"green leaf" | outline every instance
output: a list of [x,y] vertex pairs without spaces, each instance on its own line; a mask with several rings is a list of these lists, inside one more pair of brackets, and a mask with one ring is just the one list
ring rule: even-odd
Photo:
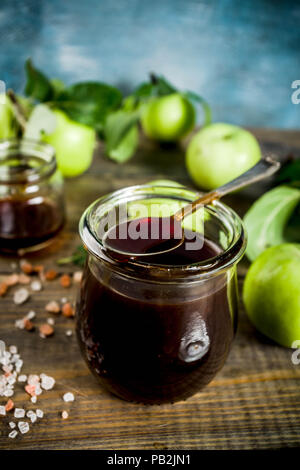
[[59,259],[57,262],[58,265],[75,264],[75,265],[83,267],[85,263],[87,255],[87,251],[85,249],[82,245],[78,245],[71,256]]
[[168,81],[162,76],[157,76],[154,74],[150,74],[150,82],[144,82],[135,89],[132,95],[133,96],[143,101],[152,97],[156,97],[165,96],[177,92],[177,89]]
[[248,233],[248,244],[246,252],[248,258],[251,262],[268,247],[277,245],[285,242],[284,230],[293,212],[300,200],[300,190],[287,186],[279,186],[267,192],[256,201],[245,215],[244,220],[245,226]]
[[277,175],[276,179],[277,183],[289,183],[296,184],[294,185],[300,184],[300,159],[287,163],[283,165]]
[[51,84],[47,77],[44,74],[34,67],[30,59],[28,59],[25,64],[25,68],[27,77],[27,80],[25,88],[25,94],[30,97],[41,102],[49,101],[53,96],[53,89]]
[[178,90],[167,80],[162,76],[156,76],[152,74],[151,79],[153,84],[156,89],[157,96],[164,96],[169,94],[176,93]]
[[122,163],[128,160],[134,153],[138,144],[138,129],[137,124],[139,117],[139,111],[128,112],[130,111],[119,110],[109,115],[106,120],[104,128],[104,136],[106,143],[106,152],[109,157],[119,163]]
[[132,96],[139,98],[148,98],[152,96],[153,96],[155,86],[150,82],[145,82],[141,84],[134,90]]
[[81,82],[73,85],[63,90],[59,95],[54,105],[68,114],[71,119],[99,130],[103,129],[104,122],[108,114],[116,109],[120,105],[122,98],[121,92],[116,88],[99,82]]
[[63,81],[59,79],[55,78],[54,78],[50,80],[51,85],[52,85],[54,96],[54,100],[60,95],[65,88],[65,85]]
[[204,125],[209,125],[212,121],[212,116],[211,109],[208,103],[199,95],[194,92],[190,91],[188,91],[183,94],[187,97],[185,98],[189,99],[192,102],[199,105],[200,104],[203,110],[204,114]]

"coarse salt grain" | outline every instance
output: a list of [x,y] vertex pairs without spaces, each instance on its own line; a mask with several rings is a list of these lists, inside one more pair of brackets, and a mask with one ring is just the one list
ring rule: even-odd
[[11,411],[14,407],[14,402],[10,399],[9,399],[6,404],[5,407],[6,412],[7,412]]
[[37,397],[36,396],[32,396],[31,398],[31,402],[35,404],[37,401]]
[[8,435],[8,437],[13,439],[17,436],[18,432],[15,430],[11,431]]
[[73,333],[72,330],[67,330],[65,334],[67,334],[65,335],[69,337],[72,336]]
[[47,323],[43,324],[42,324],[39,329],[40,333],[40,337],[45,338],[53,335],[54,334],[54,330],[53,326],[52,326]]
[[52,318],[48,318],[47,321],[48,324],[52,326],[55,324],[55,320]]
[[65,274],[61,276],[60,281],[61,286],[66,288],[70,286],[71,284],[71,279],[69,275],[67,274]]
[[35,280],[31,282],[31,289],[36,292],[41,291],[42,289],[42,284],[39,280]]
[[74,271],[73,278],[74,282],[76,283],[80,283],[82,279],[82,273],[83,275],[82,271],[76,271],[75,273]]
[[21,260],[20,263],[20,267],[23,272],[27,274],[31,274],[33,271],[34,270],[32,264],[25,260]]
[[23,329],[25,328],[25,323],[24,319],[18,319],[20,320],[16,320],[15,323],[16,328]]
[[42,374],[40,375],[41,379],[41,387],[45,390],[50,390],[54,387],[55,383],[55,379],[52,377],[45,375],[47,374]]
[[29,428],[29,423],[22,421],[21,420],[18,424],[19,431],[23,434],[27,433],[29,431],[30,427]]
[[4,355],[6,347],[5,346],[5,342],[2,340],[0,340],[0,357],[1,359],[3,355]]
[[66,317],[74,317],[75,313],[74,309],[71,304],[72,303],[68,302],[64,304],[62,308],[62,314]]
[[27,380],[27,375],[23,374],[21,375],[19,375],[18,380],[18,382],[26,382]]
[[68,392],[63,395],[63,400],[66,402],[71,402],[75,400],[74,394],[70,392]]
[[5,406],[2,406],[1,404],[0,409],[0,414],[1,416],[5,416],[6,415],[6,411]]
[[12,354],[17,354],[17,347],[15,345],[11,345],[9,348],[9,352]]
[[69,416],[68,412],[66,410],[62,411],[62,415],[61,413],[62,419],[67,419]]
[[34,318],[35,318],[36,314],[32,309],[31,312],[30,310],[26,316],[27,319],[30,320]]
[[42,394],[42,391],[40,383],[39,385],[38,383],[35,387],[35,395],[38,396]]
[[37,409],[36,412],[36,416],[39,418],[43,418],[44,414],[44,413],[41,409]]
[[14,293],[13,300],[15,304],[19,305],[24,303],[28,300],[29,296],[29,292],[26,288],[22,288],[20,289],[19,289]]
[[21,408],[15,408],[14,415],[15,418],[23,418],[25,415],[25,410]]
[[9,421],[9,426],[12,430],[13,429],[16,427],[16,423],[12,421],[10,423]]
[[28,377],[27,383],[30,385],[35,385],[39,383],[40,381],[40,377],[38,375],[34,374],[30,374]]
[[37,421],[37,416],[35,412],[31,410],[29,410],[26,414],[26,415],[31,421],[33,423]]
[[36,385],[32,385],[28,384],[25,387],[25,391],[31,396],[35,396],[36,394]]
[[50,301],[50,302],[46,304],[45,309],[47,312],[52,313],[56,313],[54,314],[60,313],[61,308],[60,307],[58,303],[59,302],[54,301]]

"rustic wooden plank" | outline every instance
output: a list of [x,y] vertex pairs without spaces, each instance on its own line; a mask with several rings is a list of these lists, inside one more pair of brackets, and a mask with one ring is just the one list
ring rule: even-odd
[[[45,411],[45,416],[39,423],[35,423],[29,433],[14,440],[7,439],[9,417],[0,418],[0,448],[19,449],[229,449],[295,447],[300,445],[300,393],[299,389],[300,367],[291,363],[291,350],[279,347],[256,332],[241,309],[238,331],[229,357],[223,369],[204,390],[186,401],[172,405],[152,406],[137,405],[121,401],[100,388],[95,378],[91,375],[80,356],[75,336],[67,337],[65,333],[68,328],[74,329],[74,320],[56,316],[55,335],[47,339],[40,338],[37,331],[31,333],[16,329],[14,323],[31,309],[36,311],[37,317],[34,323],[38,326],[50,316],[44,309],[46,302],[53,299],[59,300],[64,297],[74,300],[76,296],[76,286],[66,289],[61,287],[58,280],[54,280],[22,306],[15,306],[12,301],[14,287],[0,302],[0,338],[9,344],[17,344],[24,362],[24,373],[46,373],[56,378],[56,387],[39,398],[37,406]],[[161,149],[144,140],[138,153],[132,161],[121,167],[103,157],[101,149],[97,153],[93,166],[87,174],[66,184],[68,223],[56,242],[45,252],[29,256],[34,262],[42,262],[49,266],[55,264],[55,260],[70,253],[79,242],[77,231],[78,220],[85,207],[97,197],[110,191],[127,185],[166,177],[190,184],[187,174],[183,170],[183,151],[179,149]],[[300,155],[300,134],[296,132],[257,130],[257,134],[266,149],[274,150],[281,159],[291,152]],[[228,202],[242,215],[255,195],[244,192],[228,198]],[[17,407],[26,404],[26,409],[34,408],[19,383],[14,398]],[[0,275],[12,271],[11,263],[15,258],[0,257]],[[77,399],[71,404],[64,403],[61,397],[67,391],[73,391]],[[239,269],[241,283],[247,268],[247,263],[245,259]],[[70,418],[63,422],[59,414],[64,409],[70,411]],[[264,190],[260,186],[256,194]],[[76,269],[68,266],[68,272]]]

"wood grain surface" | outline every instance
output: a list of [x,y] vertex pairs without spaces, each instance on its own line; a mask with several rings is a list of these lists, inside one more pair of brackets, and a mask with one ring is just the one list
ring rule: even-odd
[[[56,316],[55,333],[52,338],[41,339],[37,331],[29,332],[15,328],[15,320],[21,318],[31,309],[36,310],[37,316],[34,322],[37,327],[52,315],[45,312],[45,304],[50,300],[59,300],[63,297],[74,300],[77,289],[74,285],[67,289],[61,287],[58,279],[48,283],[41,292],[35,293],[23,306],[16,306],[12,301],[13,287],[5,297],[0,299],[0,337],[9,345],[16,345],[24,361],[23,372],[27,374],[43,372],[56,378],[56,387],[52,390],[44,393],[39,397],[37,405],[32,404],[20,384],[16,385],[14,399],[16,406],[28,409],[41,408],[45,414],[44,418],[33,424],[28,434],[20,436],[13,440],[7,437],[9,431],[8,422],[13,420],[12,415],[0,418],[0,449],[7,449],[255,449],[264,449],[300,446],[300,365],[293,365],[291,359],[292,350],[279,347],[256,332],[248,320],[241,305],[238,330],[232,349],[223,369],[205,389],[186,401],[171,405],[155,406],[136,405],[122,401],[103,390],[88,370],[80,355],[75,336],[66,337],[66,329],[74,329],[74,320]],[[177,148],[160,148],[144,140],[137,154],[132,161],[120,167],[104,157],[101,148],[96,152],[93,166],[83,177],[66,182],[66,191],[68,223],[53,245],[44,251],[26,258],[33,262],[53,266],[58,258],[68,255],[79,242],[77,231],[78,220],[85,207],[99,196],[127,185],[141,183],[158,178],[171,178],[191,185],[184,168],[184,151]],[[273,152],[282,160],[290,153],[300,157],[300,132],[289,131],[254,130],[265,150]],[[229,197],[226,201],[242,216],[251,201],[267,188],[263,184]],[[14,258],[0,257],[0,278],[13,271],[12,264]],[[64,403],[61,396],[69,390],[75,394],[74,403]],[[247,261],[243,260],[239,267],[240,287],[247,269]],[[60,414],[62,410],[70,412],[69,419],[63,421]],[[77,268],[69,267],[59,270],[68,273]],[[0,405],[5,403],[5,399],[1,398]]]

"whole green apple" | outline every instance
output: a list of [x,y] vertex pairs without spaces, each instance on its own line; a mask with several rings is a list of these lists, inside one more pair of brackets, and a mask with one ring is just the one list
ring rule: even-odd
[[261,157],[261,153],[259,145],[255,137],[249,132],[237,126],[224,123],[213,123],[201,129],[192,139],[188,146],[186,154],[186,163],[187,169],[194,183],[201,188],[209,190],[214,189],[228,182],[246,171],[257,163]]
[[56,118],[56,127],[53,133],[44,135],[41,139],[53,146],[56,152],[56,155],[58,166],[64,176],[69,177],[77,176],[87,170],[91,164],[96,141],[96,135],[94,130],[90,127],[74,121],[69,118],[65,113],[59,110],[54,110],[53,112]]
[[259,331],[283,346],[290,347],[295,340],[300,340],[300,245],[286,243],[269,248],[262,253],[252,264],[247,274],[244,285],[243,293],[243,297],[247,313],[251,321]]
[[0,139],[4,139],[13,137],[16,135],[15,122],[14,115],[11,103],[9,97],[4,94],[0,94]]
[[166,141],[170,142],[179,140],[192,130],[195,124],[195,110],[193,106],[185,97],[178,93],[172,93],[172,94],[162,97],[152,99],[146,104],[142,113],[141,123],[144,132],[149,138],[160,141]]

